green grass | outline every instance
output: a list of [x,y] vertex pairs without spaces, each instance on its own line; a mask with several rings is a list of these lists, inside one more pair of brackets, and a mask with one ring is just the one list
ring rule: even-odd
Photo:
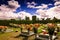
[[[8,32],[2,33],[0,31],[0,40],[21,40],[21,38],[13,38],[20,34],[20,28],[10,28],[8,29],[13,29],[13,31],[12,32]],[[40,31],[39,29],[38,32],[42,32],[43,27],[40,27]],[[60,32],[57,34],[60,35]],[[16,32],[17,31],[19,32]],[[33,37],[32,36],[32,38],[33,38]]]
[[58,32],[59,37],[60,36],[60,32]]
[[15,32],[16,31],[20,31],[20,28],[8,28],[11,29]]
[[38,29],[38,33],[41,33],[42,31],[43,28],[44,30],[44,26],[40,26]]
[[[13,38],[18,35],[19,35],[20,31],[20,28],[10,28],[8,29],[13,29],[13,31],[11,32],[6,32],[4,33],[0,32],[0,40],[18,40],[18,38],[16,39],[17,38]],[[19,32],[14,32],[17,31]]]

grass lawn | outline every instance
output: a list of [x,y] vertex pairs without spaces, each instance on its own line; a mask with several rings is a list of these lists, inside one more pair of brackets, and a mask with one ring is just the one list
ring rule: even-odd
[[[0,31],[0,40],[21,40],[18,38],[13,38],[18,35],[19,35],[20,31],[20,28],[9,28],[14,30],[12,31],[14,32],[10,32],[2,33]],[[18,32],[16,32],[17,29]]]
[[[20,34],[20,28],[10,28],[8,29],[13,29],[13,32],[9,32],[3,33],[0,32],[0,40],[23,40],[23,38],[22,37],[16,38],[14,38]],[[32,40],[34,38],[32,37],[29,39]],[[60,31],[58,34],[60,35]],[[16,32],[17,29],[18,32]]]

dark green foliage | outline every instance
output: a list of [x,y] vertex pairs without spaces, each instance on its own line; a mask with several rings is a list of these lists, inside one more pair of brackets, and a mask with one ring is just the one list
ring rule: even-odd
[[50,18],[47,18],[45,21],[44,19],[40,20],[36,20],[36,17],[34,15],[32,19],[34,20],[29,20],[28,16],[26,19],[27,20],[17,20],[13,19],[9,20],[0,20],[0,25],[9,26],[10,26],[9,23],[20,24],[28,24],[39,23],[44,23],[42,24],[51,23],[60,23],[60,19],[58,19],[54,17],[54,19],[50,20]]

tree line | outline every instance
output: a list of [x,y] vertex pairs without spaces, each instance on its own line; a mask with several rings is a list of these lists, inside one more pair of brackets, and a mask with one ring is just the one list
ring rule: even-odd
[[58,19],[54,17],[51,21],[50,18],[47,18],[45,21],[44,19],[40,20],[36,20],[36,18],[32,20],[17,20],[13,19],[9,20],[0,20],[0,25],[9,26],[9,23],[20,24],[29,24],[40,23],[46,24],[47,23],[60,23],[60,19]]

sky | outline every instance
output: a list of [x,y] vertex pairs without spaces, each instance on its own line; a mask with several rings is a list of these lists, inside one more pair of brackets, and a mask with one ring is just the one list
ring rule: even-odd
[[36,18],[42,19],[42,18],[46,19],[49,18],[53,19],[55,17],[58,19],[60,19],[60,0],[0,0],[0,19],[4,20],[7,19],[7,20],[10,19],[17,19],[22,18],[20,19],[25,19],[26,16],[30,18],[31,20],[32,18],[32,16],[35,15],[38,17]]

